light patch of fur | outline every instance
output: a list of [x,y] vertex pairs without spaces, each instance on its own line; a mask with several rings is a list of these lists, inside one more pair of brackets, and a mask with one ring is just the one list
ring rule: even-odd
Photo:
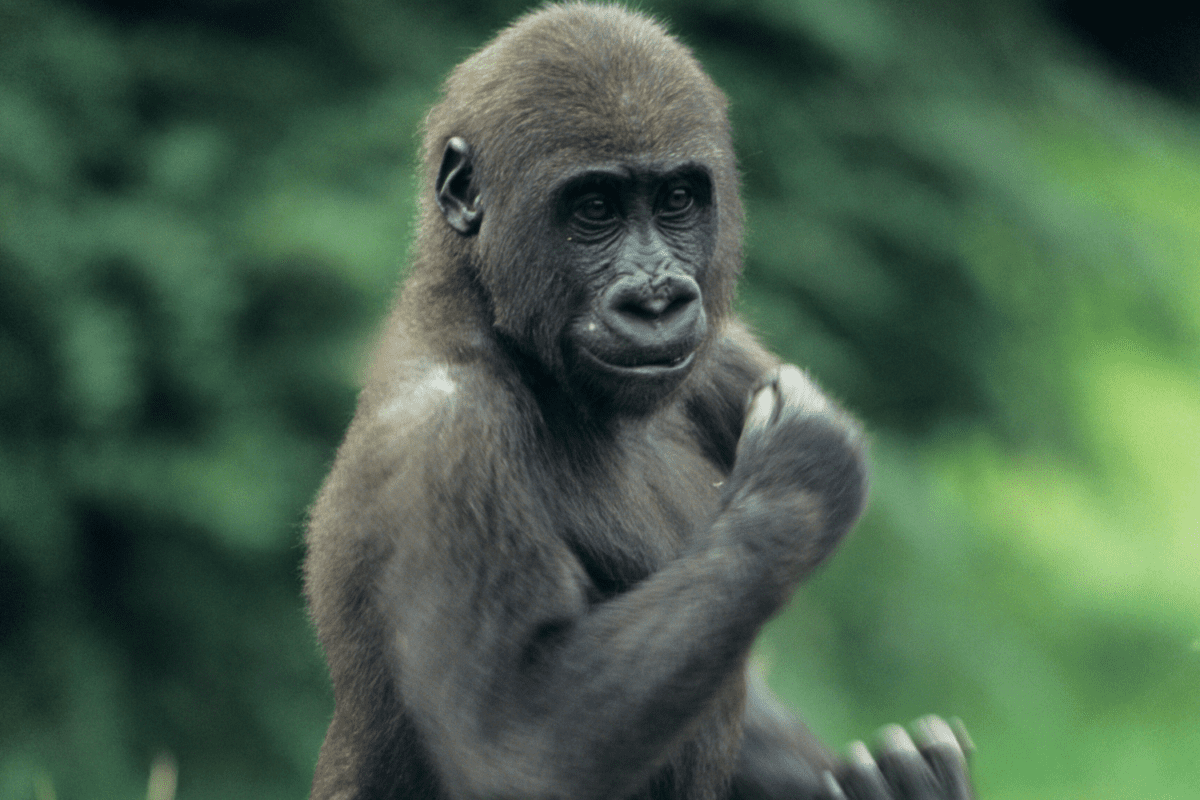
[[446,365],[437,365],[425,373],[423,380],[404,391],[399,392],[381,408],[378,415],[383,421],[402,414],[409,416],[424,416],[456,393],[458,386],[451,377]]

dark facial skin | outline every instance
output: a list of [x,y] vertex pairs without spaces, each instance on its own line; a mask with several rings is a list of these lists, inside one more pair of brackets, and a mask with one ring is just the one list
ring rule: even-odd
[[[710,266],[716,238],[712,174],[704,165],[690,160],[668,166],[631,161],[581,168],[563,177],[550,194],[553,209],[543,244],[548,260],[565,273],[585,301],[571,311],[568,328],[562,332],[562,346],[569,386],[607,401],[627,415],[653,409],[688,376],[707,335],[708,324],[699,281]],[[457,136],[448,141],[435,188],[439,207],[449,223],[465,235],[474,235],[484,219],[469,144]]]
[[691,371],[708,328],[699,281],[711,258],[715,236],[711,181],[706,170],[692,163],[667,170],[632,167],[590,170],[569,179],[557,194],[554,233],[562,263],[585,289],[588,301],[577,313],[564,335],[565,360],[571,377],[581,385],[613,399],[616,406],[631,410],[639,396],[651,407],[677,387]]
[[884,730],[874,754],[857,743],[839,760],[784,710],[746,666],[756,634],[847,533],[866,505],[866,449],[861,427],[798,368],[779,364],[733,315],[730,304],[740,264],[741,209],[724,99],[686,49],[650,20],[614,6],[548,6],[522,19],[452,73],[426,124],[422,220],[411,271],[384,333],[353,422],[310,517],[305,587],[312,616],[329,663],[337,706],[315,772],[312,798],[626,798],[704,800],[970,800],[963,738],[938,718]]

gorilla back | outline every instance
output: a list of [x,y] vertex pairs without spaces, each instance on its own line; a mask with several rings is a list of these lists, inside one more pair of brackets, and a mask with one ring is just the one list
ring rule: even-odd
[[[758,630],[852,525],[866,500],[865,456],[858,426],[795,367],[779,367],[730,313],[730,302],[740,266],[741,208],[724,98],[687,50],[651,20],[615,6],[548,6],[521,19],[455,70],[426,122],[420,228],[413,269],[388,322],[356,415],[310,517],[305,591],[333,678],[336,707],[314,777],[313,798],[420,798],[833,797],[846,770],[746,677],[746,657]],[[965,796],[871,792],[865,798]]]

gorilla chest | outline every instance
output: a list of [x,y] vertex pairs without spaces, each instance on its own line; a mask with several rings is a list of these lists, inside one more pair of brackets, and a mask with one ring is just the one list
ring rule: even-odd
[[674,443],[640,442],[615,455],[602,470],[560,482],[554,491],[555,517],[559,534],[580,560],[591,581],[596,600],[609,598],[632,587],[681,553],[695,537],[703,535],[715,517],[723,474],[696,451]]

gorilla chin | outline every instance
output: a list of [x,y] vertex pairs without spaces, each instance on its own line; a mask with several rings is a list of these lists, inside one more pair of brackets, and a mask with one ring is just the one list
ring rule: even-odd
[[607,362],[584,347],[578,347],[579,356],[572,373],[579,376],[578,380],[598,396],[609,398],[608,407],[619,411],[626,416],[642,416],[658,407],[685,381],[697,362],[697,352],[693,350],[671,360],[655,361],[651,355],[644,363],[624,365]]

